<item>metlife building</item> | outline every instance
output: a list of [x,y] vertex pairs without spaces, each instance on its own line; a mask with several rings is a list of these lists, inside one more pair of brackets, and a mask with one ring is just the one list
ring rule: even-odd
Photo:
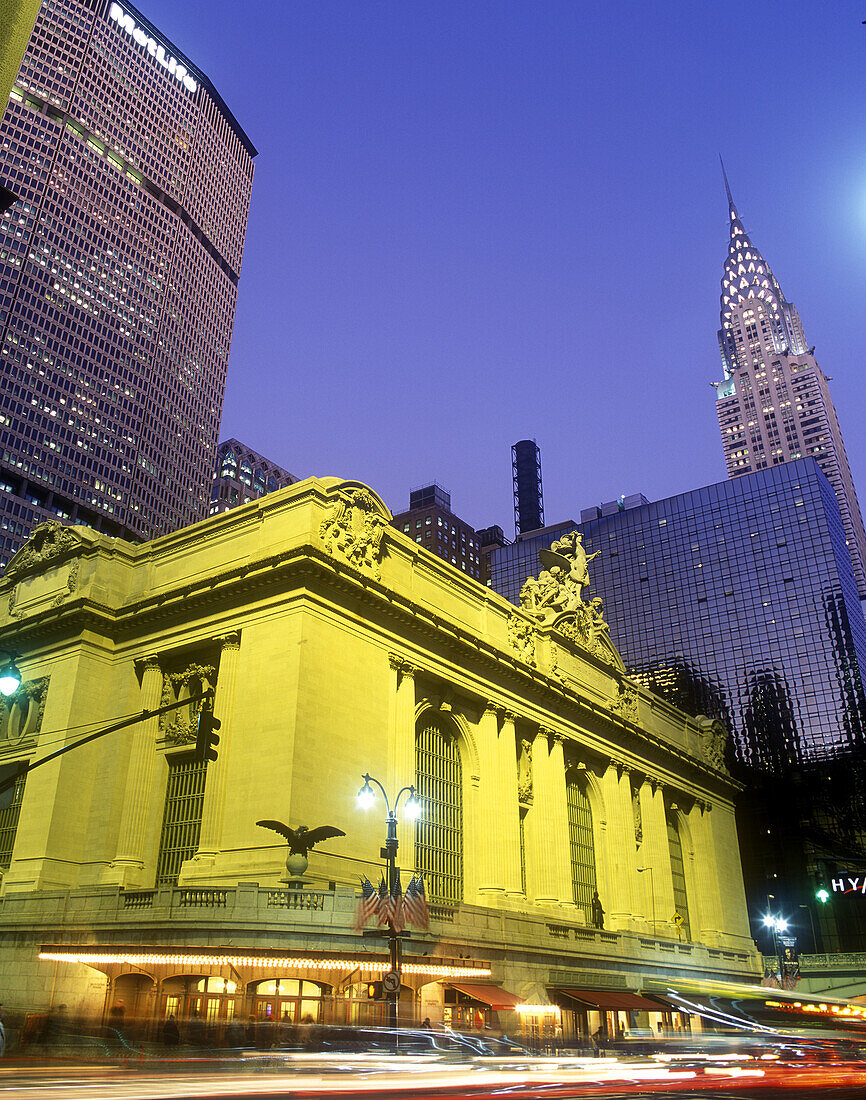
[[19,198],[0,220],[0,566],[4,565],[35,525],[47,519],[86,524],[114,535],[147,540],[207,516],[252,183],[255,149],[207,77],[135,8],[108,0],[44,0],[0,128],[0,174]]

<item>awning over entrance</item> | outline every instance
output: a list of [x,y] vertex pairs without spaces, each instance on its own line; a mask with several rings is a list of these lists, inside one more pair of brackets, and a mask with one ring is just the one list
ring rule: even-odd
[[[266,949],[244,954],[217,948],[199,948],[162,946],[54,945],[42,946],[39,958],[46,961],[83,963],[99,969],[106,967],[167,968],[202,974],[208,969],[226,967],[264,969],[278,975],[302,974],[309,971],[328,972],[354,972],[377,977],[391,969],[390,957],[383,953],[359,955],[318,952],[296,953]],[[491,969],[480,962],[470,966],[461,961],[405,955],[402,962],[403,977],[423,977],[442,980],[467,978],[471,980],[491,975]]]
[[592,1009],[614,1010],[660,1011],[661,1007],[656,1001],[630,991],[606,990],[585,990],[568,988],[556,990]]
[[450,982],[451,987],[480,1002],[487,1005],[495,1010],[510,1010],[523,1003],[521,999],[501,988],[493,985],[458,983]]

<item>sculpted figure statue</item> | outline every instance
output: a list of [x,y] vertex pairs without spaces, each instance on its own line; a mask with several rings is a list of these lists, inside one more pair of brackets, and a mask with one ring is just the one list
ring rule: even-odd
[[530,612],[535,612],[539,610],[540,604],[540,584],[534,577],[530,576],[526,580],[520,591],[520,604],[523,609]]
[[589,632],[588,644],[590,649],[595,648],[596,644],[604,637],[609,635],[609,626],[603,618],[603,600],[599,597],[595,597],[588,606]]
[[582,533],[574,531],[569,533],[552,543],[551,548],[539,550],[540,561],[543,568],[537,579],[530,577],[524,584],[520,595],[522,608],[542,620],[549,620],[564,612],[583,612],[586,606],[583,602],[582,593],[589,583],[588,562],[597,557],[600,551],[588,556],[583,546]]
[[551,544],[551,551],[560,555],[566,559],[568,566],[568,577],[571,584],[576,587],[578,602],[582,602],[582,590],[589,585],[588,562],[600,555],[600,550],[588,556],[583,545],[583,534],[573,530]]

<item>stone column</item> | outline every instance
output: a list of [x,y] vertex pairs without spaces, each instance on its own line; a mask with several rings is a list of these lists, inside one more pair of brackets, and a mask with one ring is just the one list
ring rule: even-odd
[[485,840],[479,847],[479,895],[488,901],[493,897],[501,896],[504,891],[504,873],[503,840],[501,832],[503,793],[501,787],[501,773],[498,756],[498,722],[497,709],[493,703],[487,702],[478,727],[478,747],[480,782],[480,820],[487,823],[484,832]]
[[396,774],[396,747],[397,743],[396,726],[397,695],[400,678],[400,672],[403,662],[402,658],[390,652],[388,656],[389,667],[386,693],[387,705],[387,750],[386,787],[390,790],[395,790]]
[[630,770],[613,758],[601,779],[608,819],[608,847],[609,871],[607,878],[609,895],[601,900],[607,912],[607,921],[611,929],[622,930],[635,928],[635,918],[644,913],[643,892],[640,888],[631,796]]
[[575,908],[571,866],[570,835],[567,801],[563,742],[564,736],[554,731],[551,736],[548,762],[549,772],[549,788],[551,803],[551,818],[553,826],[550,838],[550,855],[558,901],[565,908]]
[[548,739],[549,731],[540,729],[533,740],[532,753],[532,774],[533,802],[525,822],[525,843],[528,881],[535,903],[539,905],[556,905],[558,898],[556,864],[551,845],[554,826],[550,785],[550,768]]
[[394,771],[393,792],[397,792],[405,786],[414,786],[416,781],[415,730],[416,687],[415,685],[416,667],[405,661],[401,661],[398,673],[395,712]]
[[633,799],[632,770],[625,766],[620,769],[618,817],[621,823],[622,850],[621,854],[628,919],[625,927],[634,928],[637,922],[636,917],[640,912],[640,901],[641,897],[637,869],[638,864]]
[[[153,717],[132,728],[132,743],[116,855],[105,876],[105,882],[128,887],[140,887],[145,885],[145,847],[154,770],[157,756],[156,742],[159,728],[159,717]],[[161,700],[163,676],[158,657],[149,655],[144,661],[140,696],[142,708],[151,711],[159,708]]]
[[213,859],[222,851],[224,814],[234,721],[237,673],[241,635],[234,633],[223,638],[214,702],[214,715],[221,723],[219,731],[220,740],[217,760],[208,762],[205,785],[199,843],[196,859]]
[[515,714],[505,710],[498,736],[498,754],[502,795],[501,808],[502,812],[501,825],[504,877],[505,892],[508,897],[523,897],[521,866],[520,821],[520,809],[518,795],[517,751],[515,725]]
[[687,817],[694,847],[694,876],[697,911],[692,921],[692,936],[700,942],[712,946],[718,946],[723,925],[722,906],[712,834],[712,826],[709,817],[711,806],[710,802],[696,802]]
[[639,791],[643,833],[641,852],[643,867],[650,868],[638,876],[644,880],[645,915],[653,934],[671,938],[675,938],[675,929],[672,920],[675,909],[671,868],[662,785],[654,780],[646,779]]

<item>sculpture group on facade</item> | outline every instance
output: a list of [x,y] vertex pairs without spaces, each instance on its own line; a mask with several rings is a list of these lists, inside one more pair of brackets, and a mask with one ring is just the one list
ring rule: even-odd
[[[528,576],[520,592],[520,609],[540,624],[551,626],[569,639],[598,654],[610,648],[608,624],[604,621],[601,598],[597,597],[585,603],[583,593],[589,584],[588,564],[602,552],[587,554],[581,533],[573,530],[552,543],[550,549],[540,549],[539,556],[543,568],[537,577]],[[532,664],[534,645],[531,627],[509,626],[511,645]]]
[[538,616],[545,621],[549,621],[564,611],[576,611],[584,606],[582,596],[583,589],[589,586],[588,563],[599,555],[600,551],[587,556],[581,532],[572,531],[552,543],[550,549],[540,549],[539,555],[543,569],[537,578],[528,577],[521,591],[521,606],[527,611]]
[[336,497],[330,515],[320,523],[320,534],[324,541],[325,548],[330,554],[337,550],[353,565],[370,569],[377,579],[380,574],[379,565],[382,555],[385,529],[388,525],[388,517],[381,513],[379,506],[371,493],[363,488],[344,490]]

